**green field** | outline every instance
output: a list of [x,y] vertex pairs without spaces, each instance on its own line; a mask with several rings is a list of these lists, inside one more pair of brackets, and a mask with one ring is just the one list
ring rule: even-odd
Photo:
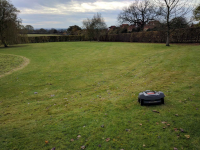
[[53,34],[27,34],[28,37],[34,37],[47,36],[61,36],[63,35]]
[[[58,150],[64,150],[68,149],[73,150],[83,149],[90,150],[118,150],[122,149],[127,150],[136,150],[140,149],[157,150],[173,150],[174,148],[188,150],[196,150],[200,149],[200,91],[200,45],[172,45],[168,48],[163,44],[159,44],[108,42],[57,42],[53,43],[44,43],[19,45],[7,48],[0,48],[0,57],[3,54],[11,54],[28,58],[30,62],[25,68],[0,78],[0,150],[7,150],[16,149],[23,150],[49,150],[54,147]],[[148,89],[155,90],[164,92],[166,96],[164,105],[140,106],[137,100],[138,93]],[[6,65],[4,64],[0,60],[0,66]],[[160,113],[153,112],[155,110]]]

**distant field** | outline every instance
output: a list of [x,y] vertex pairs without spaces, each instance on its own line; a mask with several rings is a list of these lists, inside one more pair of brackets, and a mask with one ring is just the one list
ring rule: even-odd
[[28,34],[28,37],[32,37],[45,36],[61,36],[63,35],[51,34]]
[[[169,48],[162,44],[132,43],[112,42],[52,42],[47,43],[43,43],[19,45],[7,48],[0,48],[0,54],[11,54],[25,57],[30,60],[30,64],[23,69],[0,78],[0,150],[50,150],[55,147],[58,150],[118,150],[122,149],[127,150],[171,150],[175,149],[182,150],[200,150],[200,86],[200,46],[190,45],[178,45],[172,44]],[[141,106],[138,102],[138,95],[140,91],[149,90],[164,91],[166,96],[164,105]],[[7,65],[6,61],[10,61],[12,68],[14,62],[21,64],[22,60],[12,60],[11,57],[1,57],[5,60],[1,62],[0,71],[3,67],[2,73],[9,70],[5,69]]]

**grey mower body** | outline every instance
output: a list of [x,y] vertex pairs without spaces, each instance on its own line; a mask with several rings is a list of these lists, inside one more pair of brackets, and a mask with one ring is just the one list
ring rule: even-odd
[[138,100],[138,101],[141,105],[146,104],[154,104],[159,103],[164,104],[164,98],[165,96],[163,92],[159,91],[158,92],[156,91],[146,90],[146,91],[139,93]]

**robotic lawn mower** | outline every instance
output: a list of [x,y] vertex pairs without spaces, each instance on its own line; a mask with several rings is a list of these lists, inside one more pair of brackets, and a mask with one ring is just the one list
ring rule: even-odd
[[139,93],[138,99],[138,103],[139,102],[141,106],[145,104],[158,104],[156,103],[164,104],[164,98],[165,96],[163,92],[159,91],[158,92],[156,91],[146,90],[146,91]]

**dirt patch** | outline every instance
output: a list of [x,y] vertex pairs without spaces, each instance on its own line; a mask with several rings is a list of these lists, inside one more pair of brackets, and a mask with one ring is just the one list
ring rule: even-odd
[[[20,57],[24,60],[22,64],[21,64],[17,67],[8,72],[4,73],[6,74],[0,75],[0,78],[10,74],[14,72],[22,69],[26,67],[30,62],[31,61],[27,58],[22,56],[14,55],[12,56],[15,56]],[[10,54],[9,53],[9,55],[10,55]]]

